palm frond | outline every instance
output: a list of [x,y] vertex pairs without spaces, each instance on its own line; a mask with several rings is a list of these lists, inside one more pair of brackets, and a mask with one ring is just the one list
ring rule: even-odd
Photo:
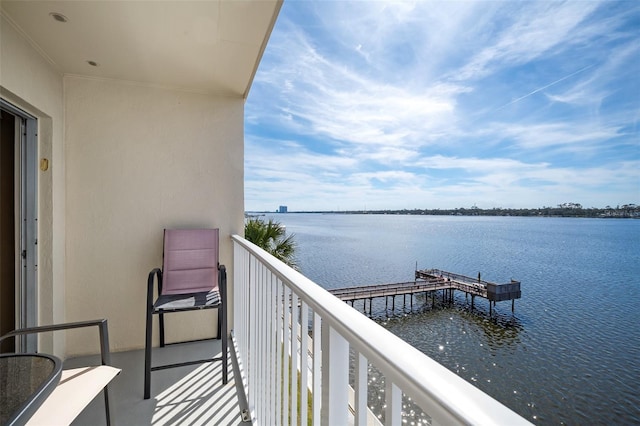
[[249,241],[264,249],[275,257],[291,267],[297,270],[297,264],[295,258],[296,243],[294,239],[294,234],[286,235],[286,228],[277,221],[270,219],[266,222],[258,218],[250,218],[245,224],[245,238]]

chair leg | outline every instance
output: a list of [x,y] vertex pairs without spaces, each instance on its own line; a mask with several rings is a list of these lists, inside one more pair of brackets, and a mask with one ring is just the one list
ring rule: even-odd
[[165,335],[164,318],[164,314],[160,312],[159,317],[159,322],[160,342],[160,347],[165,347]]
[[148,308],[146,318],[146,329],[145,352],[145,361],[144,384],[144,399],[149,399],[150,397],[151,364],[152,335],[152,314],[151,309]]
[[227,319],[227,306],[225,302],[219,310],[222,314],[222,320],[219,322],[221,330],[220,331],[222,351],[222,378],[223,384],[228,384],[228,342]]
[[106,416],[106,422],[107,426],[110,426],[111,424],[110,408],[109,403],[108,390],[109,386],[107,384],[103,390],[104,395],[104,399]]

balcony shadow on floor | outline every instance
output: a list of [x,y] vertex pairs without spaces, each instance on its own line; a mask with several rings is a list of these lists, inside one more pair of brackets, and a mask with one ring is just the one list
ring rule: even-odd
[[[242,425],[231,361],[228,367],[229,380],[226,385],[222,385],[222,363],[214,362],[157,371],[152,373],[151,386],[151,399],[143,400],[144,350],[112,353],[112,365],[123,370],[112,382],[110,390],[110,404],[112,408],[112,425]],[[153,365],[165,364],[205,358],[220,355],[220,340],[205,341],[176,345],[153,349]],[[101,393],[72,424],[92,426],[105,424],[104,399]],[[71,358],[65,362],[65,369],[84,365],[99,364],[99,356]]]

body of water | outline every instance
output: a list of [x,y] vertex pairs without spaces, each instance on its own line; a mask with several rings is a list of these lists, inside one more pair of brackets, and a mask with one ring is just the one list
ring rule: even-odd
[[419,269],[437,268],[474,277],[481,271],[483,280],[506,283],[512,278],[522,282],[522,298],[515,302],[515,313],[511,314],[511,302],[498,302],[493,317],[489,317],[488,302],[477,297],[473,313],[463,293],[458,294],[454,306],[431,308],[431,300],[415,299],[413,311],[397,302],[395,311],[385,310],[384,301],[374,305],[373,316],[389,330],[534,423],[539,424],[640,424],[640,221],[607,219],[363,215],[307,214],[283,214],[272,216],[296,235],[298,264],[302,273],[327,289],[356,285],[412,281],[416,264]]

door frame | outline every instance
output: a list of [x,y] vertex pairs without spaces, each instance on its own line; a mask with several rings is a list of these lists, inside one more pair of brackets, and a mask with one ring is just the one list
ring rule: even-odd
[[[38,176],[37,172],[38,154],[38,125],[37,118],[12,104],[0,98],[0,108],[16,117],[16,132],[15,136],[16,162],[16,222],[15,226],[16,234],[16,328],[32,327],[38,325],[38,307],[37,274],[38,254],[37,249],[38,227],[37,217],[38,205]],[[17,342],[16,348],[23,352],[35,352],[37,348],[37,336],[31,335]]]

